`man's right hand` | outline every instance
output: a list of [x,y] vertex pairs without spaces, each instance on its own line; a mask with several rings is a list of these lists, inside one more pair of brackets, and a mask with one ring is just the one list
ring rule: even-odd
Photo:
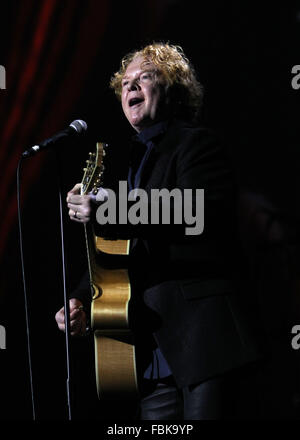
[[[70,332],[71,336],[82,336],[86,334],[87,320],[86,313],[83,309],[83,305],[81,301],[77,299],[69,299],[70,317]],[[58,327],[61,331],[65,331],[65,317],[64,306],[56,313],[55,317]]]

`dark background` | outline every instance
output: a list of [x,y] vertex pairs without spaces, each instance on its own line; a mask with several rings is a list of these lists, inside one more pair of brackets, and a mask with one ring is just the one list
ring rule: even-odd
[[[294,90],[291,85],[293,65],[299,64],[300,20],[300,2],[292,1],[279,6],[274,3],[226,1],[183,1],[161,0],[123,2],[66,0],[22,1],[2,1],[0,21],[1,39],[0,64],[6,67],[6,90],[0,90],[0,160],[1,166],[0,195],[1,200],[0,231],[0,324],[6,326],[7,348],[1,351],[1,419],[18,419],[31,420],[32,416],[27,351],[26,325],[17,218],[16,172],[22,151],[66,127],[73,119],[85,119],[90,130],[83,144],[73,144],[56,155],[48,151],[23,162],[21,168],[21,200],[26,282],[29,310],[33,376],[37,419],[66,419],[66,377],[64,336],[57,330],[54,315],[63,303],[63,299],[57,163],[60,170],[62,199],[73,185],[81,180],[84,162],[97,141],[109,142],[107,181],[116,172],[125,173],[128,137],[132,134],[121,112],[120,106],[108,86],[110,77],[118,69],[121,56],[152,41],[165,41],[181,45],[192,62],[205,89],[203,122],[214,130],[227,146],[233,159],[240,187],[250,193],[250,206],[276,216],[276,224],[285,232],[285,240],[278,245],[269,244],[249,250],[249,261],[257,291],[262,294],[262,312],[272,345],[272,361],[261,385],[263,414],[268,418],[299,418],[299,368],[298,352],[291,350],[291,326],[300,323],[298,236],[299,206],[299,114],[300,90]],[[92,340],[77,340],[72,342],[74,376],[74,417],[96,419],[100,413],[94,381]],[[85,267],[85,245],[82,227],[65,220],[65,245],[68,292],[75,287]],[[245,228],[243,239],[250,242],[252,236]]]

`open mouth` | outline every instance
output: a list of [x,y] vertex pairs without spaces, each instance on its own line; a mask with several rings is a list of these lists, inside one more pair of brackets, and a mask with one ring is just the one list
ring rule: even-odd
[[129,107],[132,107],[141,103],[142,101],[143,103],[143,98],[139,98],[135,97],[136,98],[131,98],[129,101]]

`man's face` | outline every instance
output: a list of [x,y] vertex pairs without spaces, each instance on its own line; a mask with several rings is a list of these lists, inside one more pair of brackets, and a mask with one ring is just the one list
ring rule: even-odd
[[122,80],[122,93],[121,97],[122,107],[125,115],[132,127],[139,133],[144,128],[151,125],[158,120],[162,115],[162,109],[163,87],[157,80],[157,70],[154,64],[150,62],[144,63],[145,59],[139,56],[128,65]]

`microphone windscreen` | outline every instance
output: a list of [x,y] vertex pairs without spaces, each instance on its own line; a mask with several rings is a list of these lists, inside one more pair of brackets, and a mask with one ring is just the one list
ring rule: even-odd
[[85,121],[81,120],[75,120],[69,125],[78,133],[82,133],[86,131],[87,129],[87,125]]

